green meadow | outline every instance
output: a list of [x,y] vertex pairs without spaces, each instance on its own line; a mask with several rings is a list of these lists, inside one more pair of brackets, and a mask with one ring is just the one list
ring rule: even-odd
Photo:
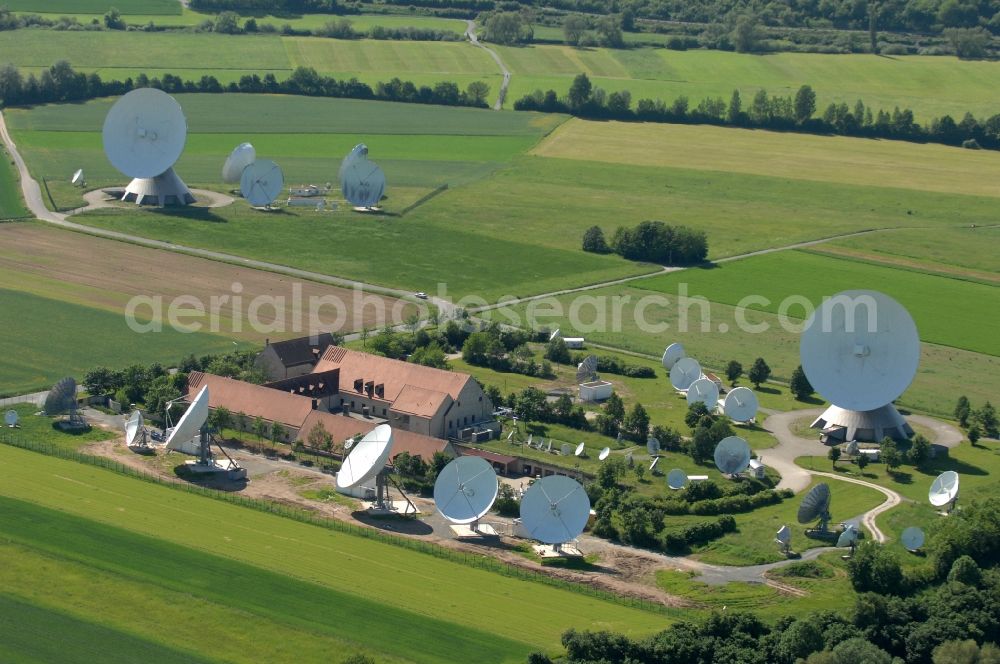
[[19,218],[27,216],[27,212],[24,207],[19,188],[19,184],[15,170],[4,150],[0,150],[0,156],[3,160],[0,164],[0,221],[5,220]]
[[[66,14],[73,15],[79,12],[103,15],[107,11],[109,6],[106,0],[5,0],[4,6],[11,11],[20,12]],[[180,15],[182,4],[174,0],[115,0],[115,6],[124,14],[149,15]]]

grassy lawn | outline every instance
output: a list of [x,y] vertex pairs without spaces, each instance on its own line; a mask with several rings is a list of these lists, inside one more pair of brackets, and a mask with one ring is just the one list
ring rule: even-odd
[[0,436],[10,436],[18,439],[47,444],[69,451],[75,451],[91,443],[106,440],[114,437],[118,434],[95,426],[86,432],[77,433],[65,432],[55,427],[55,422],[62,418],[52,418],[37,414],[39,407],[33,404],[20,404],[0,409],[4,411],[13,410],[19,414],[18,428],[13,430],[5,427],[0,427]]
[[[664,626],[665,617],[532,582],[515,579],[397,547],[210,500],[91,467],[0,446],[0,493],[8,504],[18,504],[37,513],[37,520],[24,519],[25,510],[4,508],[4,531],[30,544],[85,558],[85,562],[126,575],[137,566],[158,581],[175,580],[166,587],[186,589],[219,602],[220,597],[253,611],[336,635],[415,657],[434,659],[447,649],[399,646],[383,638],[386,624],[397,634],[414,629],[423,643],[434,644],[444,637],[454,646],[468,638],[467,647],[490,654],[487,659],[522,661],[527,648],[557,649],[561,632],[571,626],[644,634]],[[207,579],[241,579],[239,597]],[[365,621],[372,610],[393,616],[388,621]],[[516,611],[528,601],[535,611]],[[134,552],[129,556],[115,554],[117,550]]]
[[19,183],[14,168],[11,164],[5,150],[0,149],[0,155],[3,159],[0,165],[0,221],[24,217],[28,215],[27,211],[24,207],[19,188]]

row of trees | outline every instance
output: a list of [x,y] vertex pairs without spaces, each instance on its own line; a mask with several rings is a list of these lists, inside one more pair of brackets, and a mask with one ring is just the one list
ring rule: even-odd
[[967,436],[974,445],[983,436],[994,438],[1000,438],[1000,424],[995,409],[988,400],[978,409],[973,409],[970,402],[966,396],[962,394],[957,401],[954,415],[960,426],[967,429]]
[[706,259],[708,252],[707,238],[704,231],[680,225],[670,225],[660,221],[644,221],[632,228],[619,226],[608,243],[600,226],[592,226],[585,231],[582,244],[582,250],[597,253],[615,253],[627,259],[669,265],[683,265],[701,263]]
[[68,61],[61,60],[37,76],[33,72],[25,76],[12,64],[0,66],[0,103],[5,106],[74,101],[106,96],[122,95],[135,88],[150,87],[161,89],[169,93],[195,92],[210,93],[228,92],[282,94],[380,100],[440,105],[486,107],[490,87],[482,81],[474,81],[463,91],[453,82],[443,81],[432,86],[418,86],[411,82],[398,79],[378,83],[375,88],[354,78],[343,80],[318,74],[314,68],[299,67],[285,80],[279,82],[271,72],[262,78],[255,74],[242,76],[239,81],[223,85],[212,75],[202,76],[198,81],[184,80],[172,74],[149,78],[145,73],[123,81],[102,79],[98,73],[85,74],[74,70]]
[[677,97],[670,106],[661,100],[640,99],[633,110],[631,93],[626,90],[609,93],[594,86],[585,73],[576,76],[565,97],[560,98],[554,90],[544,92],[537,90],[515,101],[515,110],[569,113],[581,117],[673,123],[710,124],[771,129],[820,134],[832,134],[877,138],[888,138],[921,142],[934,142],[976,148],[1000,149],[1000,113],[981,121],[969,112],[958,122],[950,114],[936,118],[926,125],[916,123],[912,110],[895,108],[891,112],[866,106],[861,99],[851,106],[844,102],[830,103],[817,118],[816,92],[808,85],[804,85],[792,96],[769,95],[765,89],[758,90],[746,106],[739,91],[735,89],[728,103],[721,98],[705,98],[694,108],[686,96]]

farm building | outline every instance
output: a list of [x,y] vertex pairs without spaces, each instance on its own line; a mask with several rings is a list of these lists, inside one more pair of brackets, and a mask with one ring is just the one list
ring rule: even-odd
[[276,381],[312,373],[323,351],[334,343],[332,335],[328,333],[321,334],[272,343],[268,340],[264,348],[255,360],[255,366],[265,374],[269,380]]

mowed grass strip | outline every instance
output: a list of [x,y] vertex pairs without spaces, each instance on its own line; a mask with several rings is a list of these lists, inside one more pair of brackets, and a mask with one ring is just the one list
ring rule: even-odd
[[497,66],[487,52],[464,42],[427,42],[384,40],[354,40],[320,39],[309,37],[282,37],[292,67],[302,66],[310,67],[322,72],[376,72],[406,78],[406,73],[466,74],[493,75],[497,73]]
[[[131,532],[19,500],[0,498],[6,518],[0,516],[0,531],[9,539],[130,579],[137,579],[178,592],[186,591],[203,600],[271,619],[279,624],[303,628],[323,636],[331,636],[415,662],[449,662],[455,650],[475,661],[522,661],[530,649],[530,645],[466,626],[397,608],[390,602],[369,600],[360,593],[340,592],[284,575]],[[386,638],[385,627],[391,626],[392,638]],[[338,561],[334,558],[324,562],[336,567]]]
[[541,156],[648,166],[665,166],[881,187],[900,188],[984,196],[1000,196],[997,180],[1000,176],[1000,152],[968,150],[950,146],[832,136],[822,136],[697,125],[644,123],[597,122],[573,119],[555,131],[532,152]]
[[[1000,326],[1000,309],[990,305],[1000,302],[1000,287],[968,281],[796,250],[747,258],[717,265],[714,269],[689,270],[644,280],[635,284],[639,287],[674,295],[685,285],[690,296],[703,296],[712,301],[736,306],[740,304],[787,316],[801,322],[810,312],[805,302],[817,307],[823,298],[844,290],[871,289],[886,293],[905,306],[916,323],[922,340],[1000,357],[1000,338],[995,332]],[[766,299],[749,301],[750,297]]]
[[18,180],[13,166],[10,162],[5,150],[0,149],[0,157],[2,161],[0,165],[0,221],[26,217],[28,213],[24,206],[20,193]]
[[[89,519],[103,524],[231,560],[328,588],[332,591],[427,618],[464,625],[467,629],[493,633],[499,638],[547,649],[558,648],[560,634],[570,626],[647,634],[666,625],[666,617],[541,584],[511,578],[365,538],[348,535],[140,481],[105,470],[0,445],[0,495],[30,501],[44,508],[57,508],[71,517]],[[379,638],[386,639],[386,630],[380,627]]]

